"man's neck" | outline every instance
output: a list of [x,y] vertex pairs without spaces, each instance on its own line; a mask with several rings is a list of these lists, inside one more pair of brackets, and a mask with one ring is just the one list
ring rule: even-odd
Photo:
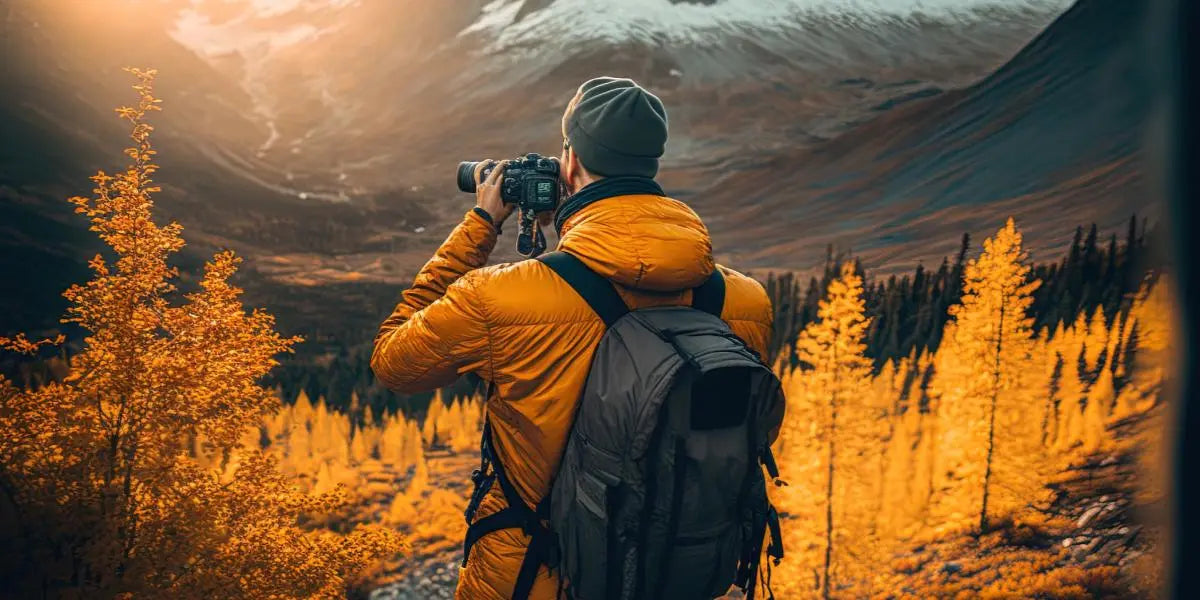
[[594,176],[590,174],[584,174],[579,178],[579,182],[570,193],[573,195],[581,190],[598,181],[605,179],[603,176]]
[[620,176],[622,177],[601,178],[588,185],[583,187],[564,200],[555,213],[555,229],[561,236],[563,224],[569,217],[593,202],[607,198],[624,195],[639,194],[664,195],[662,189],[652,178],[632,176]]

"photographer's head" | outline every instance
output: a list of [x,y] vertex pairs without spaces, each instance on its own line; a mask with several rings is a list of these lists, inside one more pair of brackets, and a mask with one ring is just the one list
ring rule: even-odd
[[562,120],[562,133],[564,140],[561,177],[569,193],[574,193],[593,181],[606,177],[637,176],[652,178],[657,174],[659,159],[663,154],[667,137],[667,115],[660,99],[630,79],[607,77],[597,77],[582,84],[567,107]]
[[614,184],[650,186],[661,193],[661,189],[652,181],[658,171],[658,162],[664,151],[667,138],[667,116],[661,100],[630,79],[597,77],[582,84],[568,105],[561,122],[564,149],[559,162],[533,153],[499,164],[494,161],[462,161],[456,171],[459,190],[477,195],[477,206],[497,228],[517,207],[522,215],[518,242],[519,252],[528,256],[536,254],[544,244],[540,232],[535,231],[535,219],[544,229],[563,215],[563,201],[599,179],[622,178]]

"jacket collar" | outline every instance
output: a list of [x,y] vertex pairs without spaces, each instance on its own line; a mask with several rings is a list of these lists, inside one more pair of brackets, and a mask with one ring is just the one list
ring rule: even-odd
[[618,196],[644,194],[658,196],[665,196],[665,192],[652,178],[636,176],[609,177],[593,182],[566,199],[556,212],[555,219],[555,231],[561,238],[563,225],[573,215],[588,205],[600,200]]

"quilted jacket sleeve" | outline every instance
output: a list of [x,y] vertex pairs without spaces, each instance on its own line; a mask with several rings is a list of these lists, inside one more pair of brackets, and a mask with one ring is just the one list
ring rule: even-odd
[[371,364],[375,376],[391,389],[404,393],[413,393],[430,390],[452,382],[459,374],[483,370],[488,364],[488,325],[486,311],[480,296],[480,284],[487,274],[476,270],[485,264],[496,242],[496,232],[493,226],[472,210],[446,239],[430,261],[425,264],[391,315],[384,321],[376,338]]

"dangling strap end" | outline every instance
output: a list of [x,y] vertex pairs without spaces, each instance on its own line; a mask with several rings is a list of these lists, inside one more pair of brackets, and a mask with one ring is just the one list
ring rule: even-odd
[[767,522],[770,533],[771,541],[767,548],[768,555],[774,559],[776,563],[784,557],[784,553],[779,515],[774,506],[768,505]]
[[774,480],[778,480],[780,476],[779,470],[771,449],[769,445],[764,448],[761,454],[761,460],[769,475]]

